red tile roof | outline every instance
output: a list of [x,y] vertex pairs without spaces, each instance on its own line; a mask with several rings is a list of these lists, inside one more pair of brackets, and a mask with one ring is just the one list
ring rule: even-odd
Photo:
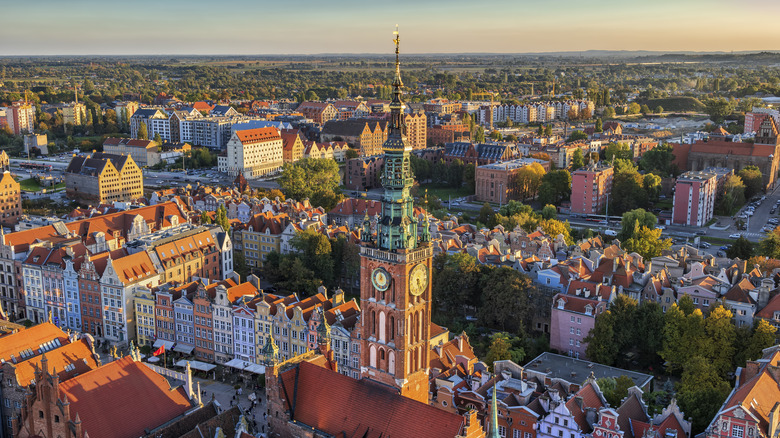
[[27,329],[0,337],[0,360],[5,361],[11,361],[11,355],[17,360],[22,359],[20,352],[27,350],[32,350],[34,354],[39,354],[41,345],[56,340],[61,345],[69,343],[67,335],[62,330],[51,323],[46,322],[31,327]]
[[[452,438],[460,434],[464,424],[463,417],[402,396],[391,389],[366,380],[357,380],[307,362],[301,362],[296,369],[290,369],[280,375],[287,398],[285,407],[291,411],[294,404],[293,420],[307,425],[330,435],[337,436],[369,438],[400,437]],[[339,399],[339,403],[332,402]]]
[[[99,366],[86,339],[84,339],[56,348],[45,353],[15,364],[15,372],[17,381],[21,385],[25,386],[35,380],[35,372],[41,369],[41,363],[44,357],[47,359],[47,368],[50,372],[57,371],[60,381],[64,381],[78,374],[82,374],[96,368]],[[67,370],[68,365],[73,365],[73,368]]]
[[259,128],[244,130],[239,130],[234,132],[241,143],[253,143],[277,140],[281,139],[280,131],[274,127],[268,127],[264,128]]
[[582,388],[571,398],[566,402],[566,406],[573,416],[579,426],[581,431],[588,432],[592,430],[591,425],[587,423],[585,411],[589,408],[594,408],[597,412],[599,408],[606,407],[593,384],[589,383]]
[[166,379],[143,364],[135,361],[129,356],[61,383],[59,387],[62,395],[67,397],[70,402],[70,410],[72,419],[78,414],[82,422],[82,429],[91,436],[105,438],[135,438],[146,434],[145,429],[154,429],[183,414],[193,407],[182,386],[172,390]]

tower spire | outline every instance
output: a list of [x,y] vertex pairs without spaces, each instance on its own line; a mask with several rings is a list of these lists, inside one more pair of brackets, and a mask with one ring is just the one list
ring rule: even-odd
[[494,384],[492,394],[491,411],[491,415],[490,430],[486,438],[500,438],[498,427],[497,402],[497,386],[498,385]]

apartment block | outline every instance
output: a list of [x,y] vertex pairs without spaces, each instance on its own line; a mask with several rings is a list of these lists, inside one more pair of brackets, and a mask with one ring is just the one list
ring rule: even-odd
[[679,176],[676,181],[672,213],[672,223],[676,224],[701,227],[705,225],[713,216],[715,200],[717,192],[717,174],[698,171],[689,171]]
[[20,185],[11,175],[9,171],[4,171],[0,177],[0,227],[12,227],[18,222],[22,212]]
[[614,170],[612,166],[601,162],[598,162],[573,172],[572,177],[571,212],[578,214],[602,214],[607,202],[607,197],[611,192]]
[[519,172],[525,167],[536,163],[542,166],[547,173],[550,169],[550,161],[530,158],[521,158],[513,160],[494,163],[477,167],[475,173],[476,197],[479,202],[492,202],[501,204],[513,200],[520,200],[520,195],[516,178]]

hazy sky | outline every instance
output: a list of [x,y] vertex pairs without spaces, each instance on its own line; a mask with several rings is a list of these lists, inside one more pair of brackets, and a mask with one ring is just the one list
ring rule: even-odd
[[576,51],[594,49],[621,50],[695,50],[699,51],[780,50],[780,26],[773,24],[780,15],[780,1],[776,0],[480,0],[391,0],[379,2],[370,0],[155,0],[30,0],[7,2],[2,7],[3,20],[0,24],[0,55],[85,54],[293,54],[326,53],[385,53],[391,50],[391,32],[396,23],[400,25],[403,52],[414,53],[505,52]]

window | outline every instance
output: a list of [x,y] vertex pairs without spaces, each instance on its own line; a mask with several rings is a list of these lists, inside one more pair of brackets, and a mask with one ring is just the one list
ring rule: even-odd
[[744,434],[744,426],[734,425],[732,427],[732,432],[731,436],[735,438],[743,438]]
[[498,427],[499,435],[502,437],[506,437],[506,428],[503,426],[499,425]]

